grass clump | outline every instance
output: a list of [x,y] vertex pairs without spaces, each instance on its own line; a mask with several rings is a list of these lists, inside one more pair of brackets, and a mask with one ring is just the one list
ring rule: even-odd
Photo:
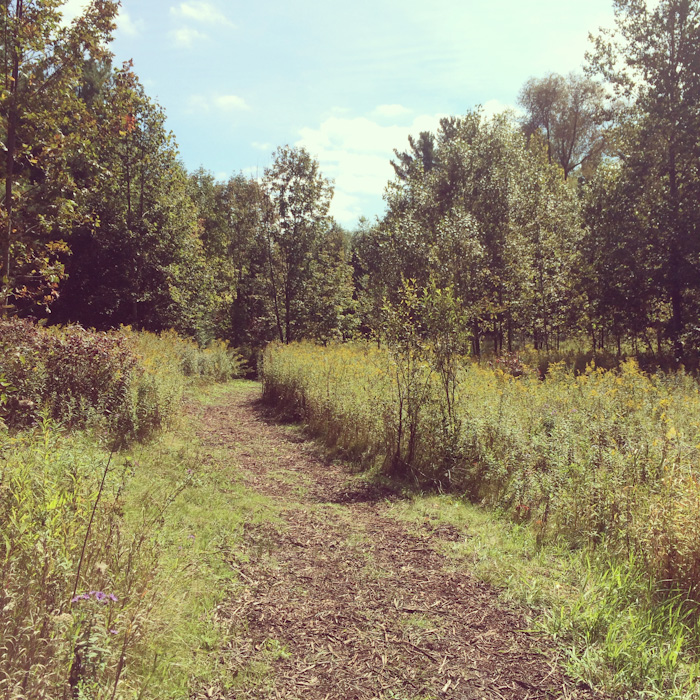
[[231,349],[227,341],[213,340],[203,349],[194,341],[170,330],[158,334],[143,332],[137,333],[137,347],[140,355],[144,358],[157,358],[158,363],[166,363],[171,373],[187,378],[188,382],[199,381],[206,383],[211,382],[225,382],[243,375],[245,371],[245,363],[241,355],[235,350]]

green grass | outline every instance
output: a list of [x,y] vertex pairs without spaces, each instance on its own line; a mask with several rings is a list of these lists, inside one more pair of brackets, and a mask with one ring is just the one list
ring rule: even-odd
[[[189,698],[194,691],[214,687],[227,689],[241,681],[241,675],[264,676],[264,669],[244,669],[236,674],[226,660],[228,643],[238,631],[217,620],[216,610],[219,603],[239,585],[235,564],[243,554],[241,543],[244,524],[278,522],[277,507],[267,499],[248,490],[236,476],[236,466],[226,451],[207,448],[206,454],[198,445],[192,421],[181,420],[177,427],[147,446],[135,450],[134,457],[141,467],[134,481],[126,518],[137,525],[144,502],[161,502],[179,481],[189,477],[190,484],[167,509],[158,538],[162,554],[157,584],[160,588],[158,607],[154,614],[154,627],[143,653],[145,663],[140,676],[151,675],[149,682],[159,698]],[[229,384],[199,387],[189,399],[210,405],[225,401],[230,394],[260,390],[254,382],[236,381]],[[155,672],[150,666],[156,658]]]
[[190,397],[202,406],[209,406],[218,404],[227,397],[233,394],[254,393],[260,393],[261,389],[259,382],[245,379],[236,379],[235,381],[226,383],[204,384],[198,386],[191,392]]

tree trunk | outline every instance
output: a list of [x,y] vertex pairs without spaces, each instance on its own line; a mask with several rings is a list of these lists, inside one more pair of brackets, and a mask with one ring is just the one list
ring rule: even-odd
[[513,333],[512,320],[509,314],[507,325],[507,345],[509,354],[513,352]]
[[[8,115],[6,154],[5,208],[7,220],[1,247],[0,276],[2,287],[3,314],[8,312],[12,286],[11,281],[11,247],[13,232],[13,198],[14,170],[17,134],[17,128],[19,120],[18,98],[19,84],[19,67],[21,59],[19,47],[13,42],[12,54],[11,77],[6,87],[10,92],[10,103]],[[23,16],[23,0],[17,0],[16,11],[16,23],[21,24]],[[7,35],[5,43],[7,48]]]

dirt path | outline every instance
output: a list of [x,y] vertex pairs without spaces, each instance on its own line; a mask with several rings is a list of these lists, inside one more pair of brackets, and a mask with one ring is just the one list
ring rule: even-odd
[[553,663],[542,638],[526,632],[523,618],[500,604],[495,590],[452,565],[438,550],[441,541],[469,536],[450,527],[413,532],[384,513],[391,494],[368,486],[339,465],[326,463],[315,444],[300,439],[294,431],[275,422],[254,391],[232,394],[224,405],[206,407],[200,434],[204,448],[226,449],[249,487],[282,505],[282,523],[246,528],[244,553],[231,563],[244,584],[220,610],[221,619],[233,629],[231,654],[236,685],[227,693],[230,698],[379,699],[424,700],[443,698],[470,700],[479,699],[593,698],[598,696],[567,681]]

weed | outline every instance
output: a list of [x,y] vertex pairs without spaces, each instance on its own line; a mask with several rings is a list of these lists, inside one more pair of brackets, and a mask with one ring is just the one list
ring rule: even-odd
[[[184,376],[181,359],[171,362],[173,345],[191,345],[171,335],[164,339],[122,331],[111,334],[91,333],[77,327],[47,330],[25,322],[3,320],[0,363],[0,428],[5,417],[13,430],[0,430],[0,673],[0,697],[17,699],[48,697],[93,700],[154,697],[187,697],[192,676],[210,676],[223,634],[213,617],[224,583],[236,577],[229,562],[242,521],[265,508],[253,498],[232,496],[217,462],[210,472],[197,456],[192,433],[178,441],[158,430],[177,424],[180,398],[195,379]],[[239,367],[234,353],[221,344],[207,350],[196,382],[226,378]],[[134,437],[152,437],[148,444],[133,443]],[[119,448],[106,451],[105,443]]]

